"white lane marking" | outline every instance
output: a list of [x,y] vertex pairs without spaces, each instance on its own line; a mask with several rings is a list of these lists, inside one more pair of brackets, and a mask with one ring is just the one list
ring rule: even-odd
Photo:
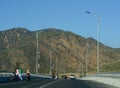
[[61,80],[56,80],[58,81],[54,81],[46,84],[40,87],[41,88],[43,88],[55,83]]

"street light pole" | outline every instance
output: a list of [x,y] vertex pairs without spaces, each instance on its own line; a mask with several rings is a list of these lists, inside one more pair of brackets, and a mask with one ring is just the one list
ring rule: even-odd
[[[99,39],[100,27],[100,16],[99,16],[95,14],[94,15],[96,16],[97,20],[97,73],[101,72],[100,71],[100,49],[99,45],[100,39],[99,41],[100,37]],[[87,11],[84,13],[90,14],[92,12]]]
[[37,47],[36,52],[36,74],[38,74],[38,32],[37,30],[36,36],[37,42],[36,40],[37,45],[36,49]]
[[49,69],[50,77],[52,72],[51,60],[51,49],[50,52],[50,61],[49,66],[50,64],[50,71]]
[[87,46],[86,55],[87,53],[86,60],[86,76],[88,73],[88,40],[87,42]]
[[101,72],[100,71],[100,49],[99,45],[100,37],[99,39],[100,27],[100,16],[97,16],[97,73]]

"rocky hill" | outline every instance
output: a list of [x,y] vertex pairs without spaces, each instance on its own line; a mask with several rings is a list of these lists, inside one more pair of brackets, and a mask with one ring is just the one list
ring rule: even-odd
[[[13,71],[17,68],[23,68],[24,72],[28,67],[31,71],[31,72],[35,72],[36,64],[36,57],[38,54],[38,61],[39,65],[38,72],[41,73],[49,73],[50,71],[50,62],[51,64],[51,71],[62,73],[63,72],[79,72],[83,70],[85,73],[86,62],[87,60],[88,72],[96,72],[96,62],[97,49],[96,44],[97,46],[97,42],[95,39],[91,38],[85,38],[79,35],[74,34],[74,33],[57,29],[51,28],[35,31],[29,31],[28,29],[24,28],[12,28],[14,29],[9,29],[4,31],[0,31],[0,69],[3,70]],[[100,72],[116,71],[120,71],[120,48],[112,48],[100,43]],[[36,56],[37,48],[37,38],[36,34],[38,31],[38,51],[39,51]]]

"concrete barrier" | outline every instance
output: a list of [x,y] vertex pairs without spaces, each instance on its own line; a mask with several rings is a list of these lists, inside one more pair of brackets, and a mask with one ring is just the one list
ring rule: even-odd
[[80,79],[85,80],[90,80],[99,82],[103,83],[114,86],[120,88],[120,79],[116,78],[102,77],[84,77]]
[[11,82],[11,77],[0,77],[0,83]]

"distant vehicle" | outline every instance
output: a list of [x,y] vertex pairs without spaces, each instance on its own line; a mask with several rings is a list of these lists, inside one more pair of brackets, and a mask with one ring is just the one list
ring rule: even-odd
[[75,80],[75,75],[71,75],[67,77],[69,78],[67,79]]

